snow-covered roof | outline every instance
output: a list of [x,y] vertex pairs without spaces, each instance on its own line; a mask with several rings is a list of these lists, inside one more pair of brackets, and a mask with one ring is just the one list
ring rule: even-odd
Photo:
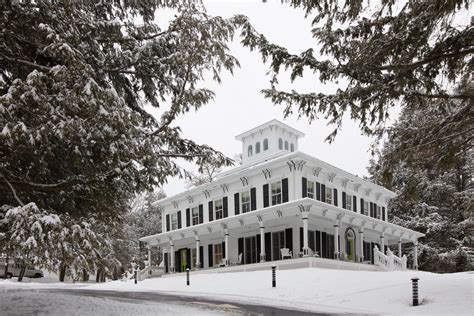
[[272,120],[267,122],[249,130],[243,133],[236,136],[235,135],[235,139],[241,141],[245,138],[259,132],[271,127],[275,126],[285,130],[299,137],[303,137],[305,134],[290,126],[284,123],[279,121],[279,120],[274,119]]

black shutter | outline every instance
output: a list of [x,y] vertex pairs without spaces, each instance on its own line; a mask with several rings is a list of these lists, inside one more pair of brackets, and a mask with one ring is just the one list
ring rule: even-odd
[[170,231],[170,216],[168,213],[166,216],[166,231]]
[[175,254],[175,272],[181,272],[181,265],[180,250],[176,250],[174,256]]
[[364,200],[362,197],[360,200],[360,213],[363,214],[364,214]]
[[353,199],[353,211],[356,212],[357,212],[357,198],[354,194]]
[[204,267],[204,257],[203,246],[200,246],[199,251],[200,263],[200,267]]
[[373,210],[373,204],[374,203],[370,202],[370,209],[369,207],[370,211],[370,217],[374,217],[373,214],[374,213]]
[[335,189],[334,187],[333,192],[334,197],[333,198],[335,207],[336,206],[338,206],[338,192],[336,188]]
[[321,233],[320,231],[316,231],[316,250],[320,257],[322,257],[321,248]]
[[386,221],[385,208],[386,207],[382,207],[382,220],[385,221]]
[[210,244],[208,246],[208,266],[211,267],[213,266],[213,246],[214,245]]
[[346,192],[343,191],[342,194],[342,206],[345,210],[346,208]]
[[316,182],[316,199],[319,201],[321,201],[321,184],[318,182]]
[[303,234],[304,234],[303,231],[303,227],[300,227],[300,250],[302,253],[303,249],[303,244],[304,242],[303,237],[304,239]]
[[228,201],[227,197],[224,197],[223,200],[223,216],[224,218],[228,217]]
[[324,202],[326,201],[325,195],[326,197],[325,189],[325,185],[323,184],[321,184],[321,201]]
[[192,266],[191,261],[191,250],[192,249],[188,248],[186,250],[186,262],[187,268],[191,269]]
[[203,223],[203,204],[200,204],[199,207],[199,222],[200,224]]
[[221,248],[222,246],[222,257],[225,258],[226,258],[225,247],[225,241],[223,241],[222,244]]
[[[251,210],[253,211],[257,209],[256,196],[256,188],[252,188],[250,189],[251,201]],[[268,190],[267,191],[268,193]]]
[[302,196],[303,198],[307,197],[307,180],[304,176],[302,179]]
[[292,231],[292,228],[289,228],[285,229],[285,247],[289,249],[291,251],[293,251]]
[[188,228],[191,224],[190,215],[190,210],[188,207],[186,210],[186,225]]
[[181,223],[182,225],[181,220],[181,211],[178,211],[177,214],[178,225],[178,229],[182,228],[181,227]]
[[243,264],[245,262],[244,259],[244,238],[242,237],[240,238],[238,238],[238,255],[242,254],[242,261],[239,263]]
[[234,196],[234,211],[235,215],[238,215],[240,212],[240,200],[239,193],[235,193]]
[[263,197],[264,207],[268,207],[269,205],[269,186],[270,185],[267,184],[263,185]]
[[164,259],[163,257],[164,261],[165,273],[169,273],[169,268],[168,261],[169,253],[164,253]]
[[378,204],[374,203],[374,218],[376,218],[378,217],[377,214],[378,209],[377,211],[377,205]]
[[375,247],[375,243],[371,242],[370,245],[370,258],[371,264],[374,264],[374,259],[372,253],[373,255],[373,250]]
[[214,211],[213,206],[213,201],[209,201],[208,204],[209,220],[209,222],[213,221],[213,215]]
[[321,257],[326,258],[328,258],[327,249],[327,234],[326,232],[322,232],[321,236],[322,242]]
[[270,232],[266,232],[265,235],[265,251],[266,261],[271,261],[271,248],[272,250],[271,241],[271,234]]
[[284,178],[283,180],[282,178],[282,202],[284,203],[289,201],[288,184],[288,178]]

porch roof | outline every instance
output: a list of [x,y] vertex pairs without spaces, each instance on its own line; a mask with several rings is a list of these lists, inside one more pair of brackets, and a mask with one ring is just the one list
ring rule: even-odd
[[288,202],[233,216],[180,229],[144,237],[139,240],[154,245],[162,245],[167,244],[171,241],[205,235],[216,231],[220,231],[226,228],[230,229],[273,219],[294,216],[301,217],[301,213],[309,210],[309,217],[324,218],[328,220],[338,221],[376,232],[383,233],[388,237],[399,238],[406,242],[412,242],[425,235],[401,226],[354,212],[310,198],[304,198]]

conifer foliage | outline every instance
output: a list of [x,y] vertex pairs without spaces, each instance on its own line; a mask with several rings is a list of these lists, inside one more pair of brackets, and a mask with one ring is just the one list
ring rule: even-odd
[[[246,20],[240,15],[229,19],[209,16],[200,4],[189,1],[58,1],[7,1],[0,2],[0,205],[3,211],[1,251],[31,259],[37,266],[55,268],[67,266],[74,275],[82,269],[90,271],[107,262],[112,248],[105,242],[113,224],[121,220],[134,194],[164,183],[167,177],[183,174],[175,159],[181,158],[201,165],[211,160],[218,165],[228,165],[231,161],[211,148],[182,137],[179,127],[173,126],[173,120],[189,111],[198,109],[213,98],[213,92],[202,85],[202,78],[210,73],[214,80],[220,81],[221,71],[232,71],[239,63],[229,53],[226,43],[231,40],[236,28]],[[165,28],[160,27],[155,21],[166,8],[177,13]],[[38,233],[36,243],[42,240],[45,244],[31,253],[33,240],[28,240],[30,230]],[[146,111],[146,104],[160,109],[161,117],[155,118]],[[40,221],[46,216],[58,218],[53,224]],[[52,245],[60,245],[61,254],[51,251]]]

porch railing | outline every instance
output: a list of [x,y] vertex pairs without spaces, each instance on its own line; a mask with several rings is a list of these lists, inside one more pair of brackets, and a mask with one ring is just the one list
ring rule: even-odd
[[390,249],[387,250],[387,254],[385,254],[379,250],[377,246],[375,246],[373,251],[374,253],[374,264],[381,267],[387,271],[400,270],[406,270],[407,266],[407,259],[405,255],[401,258],[394,255]]

